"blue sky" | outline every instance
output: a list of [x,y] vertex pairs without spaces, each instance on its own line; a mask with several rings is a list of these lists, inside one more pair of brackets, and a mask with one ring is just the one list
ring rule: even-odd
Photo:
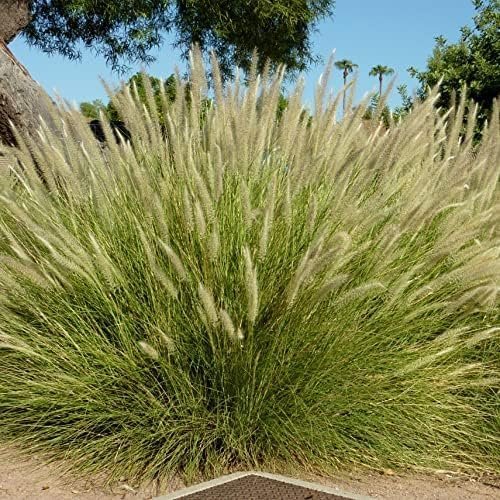
[[[396,69],[397,84],[406,83],[411,92],[417,85],[416,81],[410,78],[406,70],[409,66],[424,67],[434,45],[434,37],[442,35],[452,42],[459,38],[459,28],[466,24],[471,24],[474,11],[471,0],[337,0],[333,18],[321,22],[313,39],[314,51],[326,60],[335,48],[335,59],[348,58],[359,65],[358,86],[358,97],[377,88],[377,79],[367,76],[372,65],[383,64]],[[102,98],[106,95],[98,77],[104,78],[109,83],[118,83],[121,77],[111,72],[102,58],[96,57],[89,51],[84,52],[82,61],[70,61],[58,56],[49,56],[28,46],[20,36],[8,46],[35,78],[51,94],[55,90],[66,99],[79,102]],[[152,53],[158,58],[155,63],[144,68],[150,74],[161,77],[167,77],[177,65],[183,70],[184,64],[179,55],[171,46],[171,39],[167,36],[161,49]],[[313,88],[324,68],[321,63],[304,74],[306,81],[305,101],[312,102]],[[337,90],[342,84],[341,74],[337,69],[331,78],[330,88]],[[395,106],[399,101],[395,91],[389,102]],[[142,68],[134,66],[130,75]]]

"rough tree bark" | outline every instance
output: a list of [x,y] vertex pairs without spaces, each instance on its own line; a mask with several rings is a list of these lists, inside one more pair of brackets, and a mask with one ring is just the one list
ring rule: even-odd
[[31,16],[29,8],[30,0],[0,0],[0,142],[15,146],[15,139],[9,121],[22,133],[34,132],[40,123],[40,116],[50,123],[49,107],[51,103],[50,99],[41,86],[33,80],[28,71],[22,66],[6,45],[29,23]]

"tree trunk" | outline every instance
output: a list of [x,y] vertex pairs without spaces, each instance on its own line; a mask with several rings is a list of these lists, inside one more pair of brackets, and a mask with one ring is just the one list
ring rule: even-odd
[[27,26],[31,19],[31,15],[28,0],[0,0],[0,40],[7,44],[11,42],[21,30]]
[[383,77],[381,73],[379,76],[379,102],[382,98],[382,93]]
[[343,101],[343,116],[345,116],[346,108],[346,94],[347,76],[345,69],[344,71],[343,78],[344,82]]
[[49,125],[51,121],[49,110],[52,105],[50,98],[38,83],[34,81],[28,72],[17,60],[6,45],[28,24],[30,19],[29,2],[24,0],[0,0],[0,142],[12,145],[17,144],[10,124],[11,121],[21,134],[31,133],[38,128],[41,116]]
[[34,81],[25,69],[17,60],[6,46],[0,40],[0,141],[12,145],[16,142],[10,125],[11,121],[20,133],[32,132],[38,128],[40,121],[40,116],[45,119],[47,123],[51,122],[49,113],[50,99],[40,85]]

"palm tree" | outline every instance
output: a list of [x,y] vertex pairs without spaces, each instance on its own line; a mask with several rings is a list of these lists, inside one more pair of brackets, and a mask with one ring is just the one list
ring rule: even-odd
[[[358,65],[347,59],[343,59],[336,62],[335,65],[337,68],[343,70],[344,88],[347,84],[347,79],[348,75],[354,71],[354,68],[358,67]],[[346,93],[344,89],[343,100],[343,114],[345,114],[346,100]]]
[[372,68],[369,73],[369,76],[378,76],[379,80],[379,97],[380,99],[382,95],[383,77],[386,76],[390,75],[394,73],[394,69],[387,66],[381,65],[377,65],[373,67]]

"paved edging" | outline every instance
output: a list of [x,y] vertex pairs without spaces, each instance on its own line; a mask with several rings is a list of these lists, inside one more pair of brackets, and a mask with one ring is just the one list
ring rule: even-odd
[[327,487],[318,483],[309,482],[276,474],[261,472],[247,471],[249,472],[239,472],[222,476],[218,478],[188,487],[166,495],[157,497],[153,500],[170,500],[179,499],[188,495],[212,488],[220,485],[229,482],[248,476],[258,476],[306,488],[317,491],[340,496],[353,500],[373,500],[372,497],[364,496],[346,492],[338,488]]

